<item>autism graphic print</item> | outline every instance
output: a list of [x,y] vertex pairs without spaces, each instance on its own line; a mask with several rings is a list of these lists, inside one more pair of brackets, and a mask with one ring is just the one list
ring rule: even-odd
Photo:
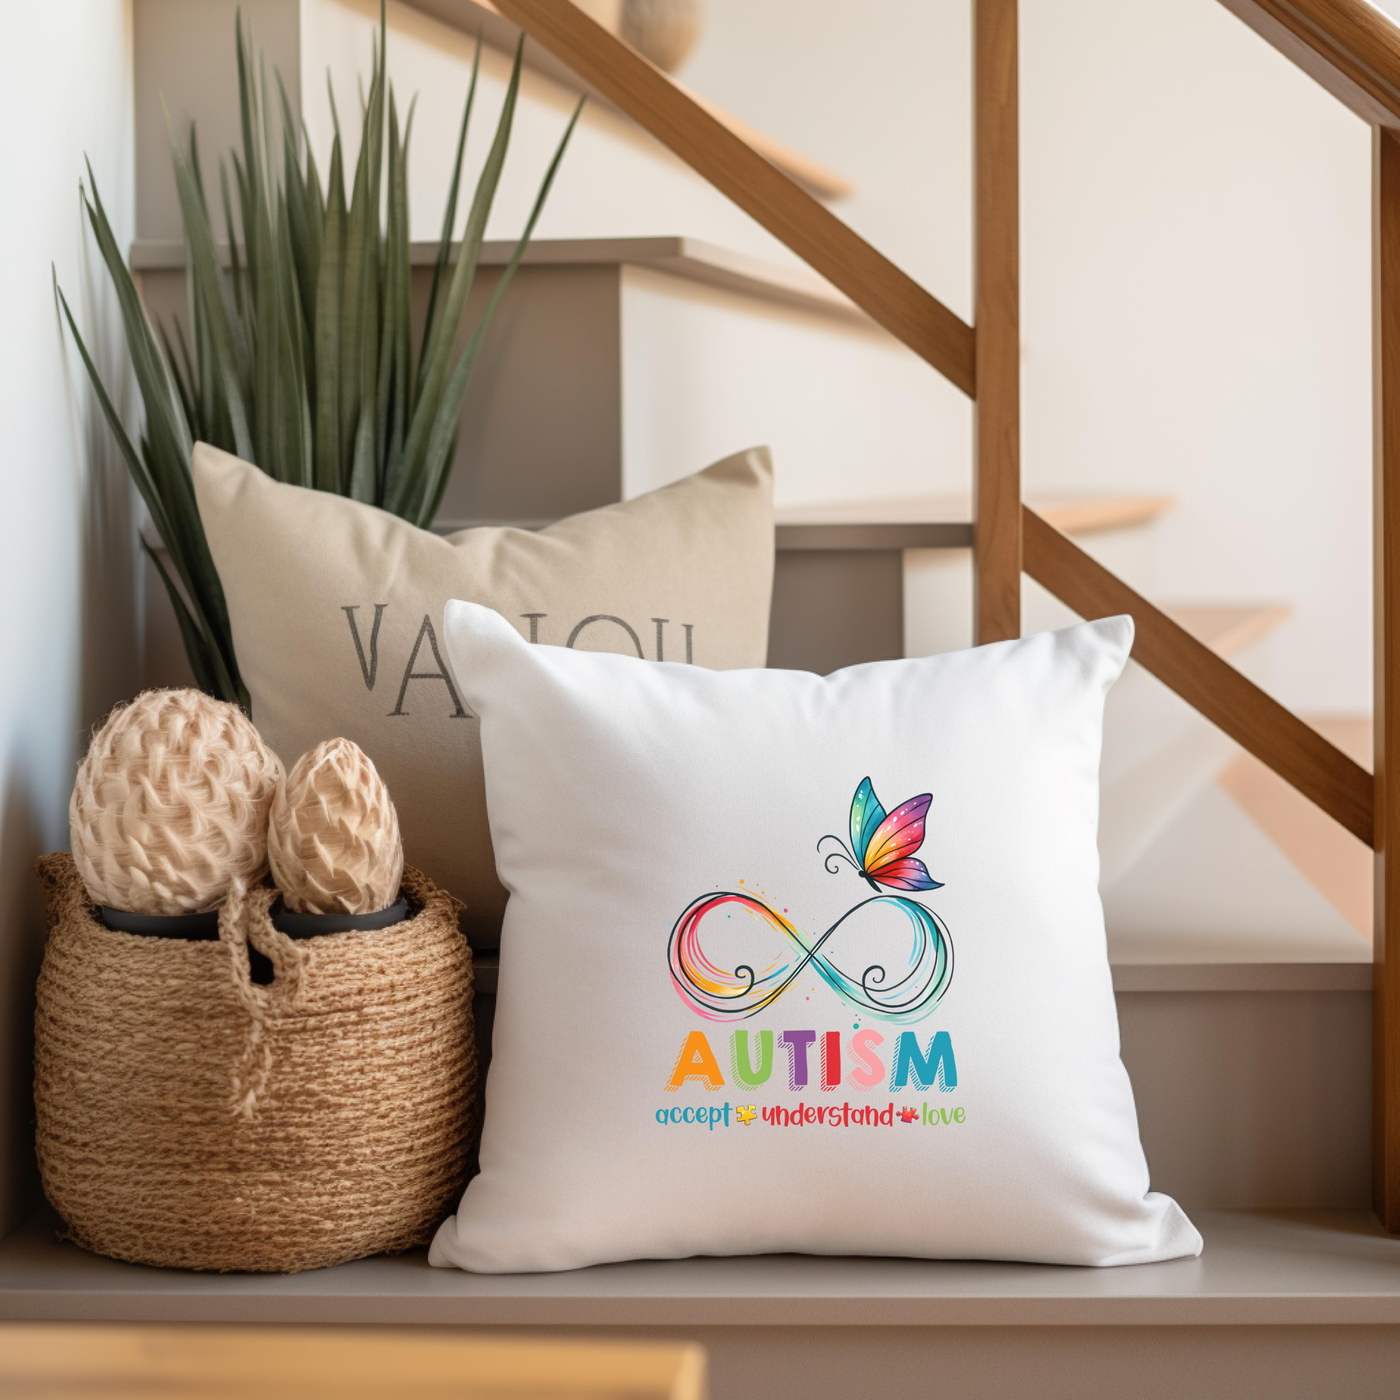
[[[668,958],[672,978],[683,999],[704,1018],[717,1021],[750,1017],[770,1006],[810,968],[849,1006],[868,1016],[891,1022],[907,1022],[928,1016],[947,992],[953,973],[953,946],[947,927],[931,909],[906,895],[885,893],[881,888],[916,893],[942,888],[915,853],[922,847],[931,793],[913,797],[886,814],[867,776],[858,786],[850,808],[850,846],[832,834],[816,843],[826,871],[836,875],[844,862],[876,892],[847,910],[818,938],[803,933],[784,913],[748,892],[718,891],[698,897],[682,912],[669,935]],[[727,970],[706,953],[703,939],[736,913],[747,914],[754,933],[769,930],[779,938],[780,950],[761,971],[746,960]],[[901,966],[853,963],[844,969],[828,949],[850,934],[856,942],[878,927],[884,941],[892,935],[908,950]]]

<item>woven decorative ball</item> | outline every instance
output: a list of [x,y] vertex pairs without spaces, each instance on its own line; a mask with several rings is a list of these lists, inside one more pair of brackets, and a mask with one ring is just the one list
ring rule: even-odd
[[[91,1250],[136,1263],[203,1270],[291,1272],[426,1244],[464,1186],[475,1118],[476,1061],[471,950],[458,928],[458,902],[411,867],[402,873],[411,916],[385,928],[293,940],[275,928],[269,914],[277,891],[236,885],[220,910],[218,939],[204,941],[119,933],[100,922],[70,857],[54,854],[38,864],[48,895],[49,934],[37,988],[35,1031],[36,1146],[44,1190],[73,1240]],[[249,944],[271,962],[271,982],[251,980]]]
[[148,691],[113,711],[93,738],[78,772],[69,807],[72,856],[92,902],[137,914],[172,915],[212,910],[220,904],[234,881],[257,882],[267,869],[266,822],[283,766],[239,707],[192,689]]
[[395,903],[404,863],[397,813],[385,785],[368,756],[351,740],[339,738],[322,742],[300,758],[277,789],[268,825],[268,849],[272,876],[291,912],[314,914],[375,912]]
[[621,37],[664,71],[673,72],[681,66],[700,37],[702,16],[701,0],[624,0],[618,29]]

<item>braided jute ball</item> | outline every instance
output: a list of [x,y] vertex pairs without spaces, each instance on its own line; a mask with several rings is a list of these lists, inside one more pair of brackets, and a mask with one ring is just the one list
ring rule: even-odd
[[396,900],[404,867],[398,818],[388,790],[369,757],[351,740],[339,738],[323,742],[301,756],[277,790],[269,821],[268,844],[272,875],[290,912],[314,914],[369,913],[384,909]]
[[235,878],[254,885],[265,874],[267,818],[283,769],[240,708],[192,689],[150,690],[114,710],[94,736],[78,771],[69,807],[72,855],[92,902],[137,914],[171,915],[207,911],[220,905]]

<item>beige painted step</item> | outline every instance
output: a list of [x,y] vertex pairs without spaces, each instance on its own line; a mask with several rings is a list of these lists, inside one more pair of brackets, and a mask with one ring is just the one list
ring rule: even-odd
[[[1373,931],[1373,866],[1371,850],[1251,755],[1243,752],[1219,774],[1219,784],[1355,930],[1369,940]],[[1309,722],[1341,749],[1369,770],[1372,765],[1372,723],[1368,717],[1309,717]]]
[[1288,618],[1291,613],[1290,605],[1277,603],[1227,604],[1177,603],[1161,605],[1163,611],[1186,630],[1221,656],[1229,657],[1266,635]]
[[1174,817],[1123,877],[1101,887],[1110,961],[1115,964],[1371,963],[1372,945],[1225,790],[1213,780],[1206,783]]
[[[1163,684],[1134,663],[1109,692],[1105,718],[1105,745],[1101,769],[1104,785],[1111,784],[1188,730],[1200,732],[1214,728]],[[1268,684],[1268,649],[1260,645],[1289,616],[1286,606],[1275,603],[1221,604],[1169,602],[1162,605],[1165,612],[1196,637],[1261,684]],[[1052,615],[1027,619],[1027,631],[1047,626],[1063,626],[1075,620],[1066,608]]]
[[[1103,885],[1111,957],[1116,963],[1223,962],[1369,962],[1372,955],[1372,852],[1253,757],[1238,753],[1180,809],[1124,878]],[[1371,726],[1367,717],[1309,717],[1309,722],[1359,762],[1369,766]]]
[[[1228,737],[1186,707],[1153,678],[1132,667],[1111,691],[1106,714],[1099,844],[1102,882],[1106,888],[1126,876],[1171,823],[1240,751]],[[1218,654],[1231,658],[1264,638],[1289,616],[1290,608],[1277,604],[1191,604],[1163,605],[1167,614]]]

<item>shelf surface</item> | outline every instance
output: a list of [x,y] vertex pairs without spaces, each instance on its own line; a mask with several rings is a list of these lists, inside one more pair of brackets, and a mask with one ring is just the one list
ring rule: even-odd
[[784,1256],[633,1262],[563,1273],[492,1276],[429,1268],[424,1253],[379,1258],[297,1275],[207,1275],[132,1266],[92,1255],[57,1240],[51,1219],[25,1227],[0,1244],[0,1318],[11,1320],[320,1323],[583,1327],[821,1326],[926,1326],[1400,1324],[1400,1240],[1387,1238],[1364,1213],[1201,1212],[1193,1216],[1207,1241],[1202,1258],[1151,1265],[1098,1269],[1002,1263]]

